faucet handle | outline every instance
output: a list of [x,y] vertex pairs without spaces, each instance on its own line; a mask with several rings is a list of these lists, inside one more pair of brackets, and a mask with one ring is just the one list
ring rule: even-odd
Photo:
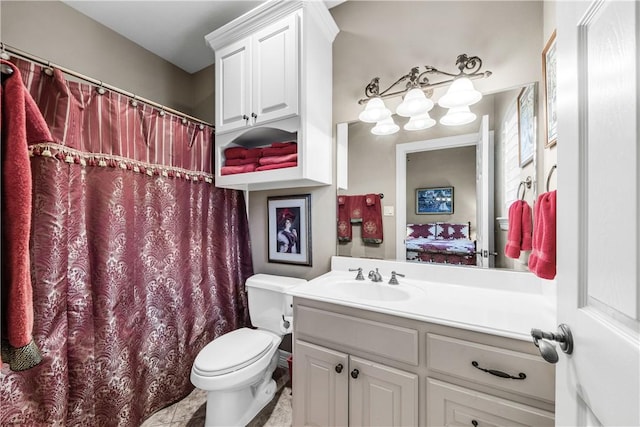
[[405,275],[394,271],[392,271],[391,274],[392,275],[388,283],[391,285],[398,285],[399,283],[396,276],[405,277]]
[[355,269],[350,269],[347,271],[357,271],[357,274],[355,280],[365,280],[363,275],[362,272],[362,268],[359,268]]

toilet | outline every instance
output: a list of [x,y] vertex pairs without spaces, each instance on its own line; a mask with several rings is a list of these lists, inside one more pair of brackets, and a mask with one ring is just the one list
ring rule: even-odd
[[249,312],[253,326],[259,329],[240,328],[217,338],[203,348],[197,356],[192,367],[190,379],[194,386],[207,392],[206,415],[205,426],[245,426],[275,395],[276,385],[272,375],[278,363],[279,357],[278,347],[284,335],[292,331],[292,297],[285,293],[287,289],[306,282],[306,280],[265,274],[256,274],[247,279],[245,285],[248,295]]

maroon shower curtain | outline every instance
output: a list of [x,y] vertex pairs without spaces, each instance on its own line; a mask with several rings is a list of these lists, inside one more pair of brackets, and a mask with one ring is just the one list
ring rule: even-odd
[[26,85],[48,123],[55,141],[31,146],[33,186],[31,257],[35,323],[33,337],[43,354],[43,363],[29,370],[15,373],[3,364],[0,388],[0,425],[137,426],[153,412],[187,395],[193,388],[189,379],[191,366],[199,350],[217,336],[249,324],[244,282],[252,272],[248,226],[242,192],[214,188],[211,171],[212,131],[142,104],[134,105],[125,97],[108,91],[102,95],[91,85],[66,81],[59,70],[49,77],[40,66],[16,59]]

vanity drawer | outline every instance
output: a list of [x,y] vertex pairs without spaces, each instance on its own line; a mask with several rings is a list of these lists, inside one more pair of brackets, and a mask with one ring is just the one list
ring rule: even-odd
[[418,367],[418,330],[363,319],[300,305],[298,305],[294,323],[296,333],[334,343],[342,347],[345,346],[396,361],[409,364]]
[[[553,365],[544,361],[541,357],[439,335],[427,333],[427,367],[432,372],[437,372],[503,390],[551,402],[555,401],[555,371]],[[505,378],[483,371],[482,369],[497,371],[519,378],[520,373],[526,375],[524,379]]]
[[479,427],[502,426],[554,426],[554,414],[546,411],[492,396],[433,379],[427,378],[427,426],[475,426]]

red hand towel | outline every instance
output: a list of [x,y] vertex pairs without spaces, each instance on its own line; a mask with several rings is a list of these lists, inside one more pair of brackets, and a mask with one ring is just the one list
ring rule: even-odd
[[277,169],[284,168],[295,167],[297,166],[297,162],[286,162],[284,163],[279,163],[270,165],[266,165],[260,166],[256,168],[256,171],[261,171]]
[[379,194],[368,194],[364,196],[364,201],[362,221],[362,238],[365,243],[370,243],[379,244],[383,242],[382,212],[381,205],[381,199]]
[[236,166],[250,164],[256,164],[258,159],[256,158],[232,158],[230,159],[226,159],[224,165],[225,166]]
[[532,246],[531,237],[531,210],[529,206],[525,201],[517,200],[510,206],[508,215],[509,219],[509,229],[507,239],[507,243],[505,247],[505,256],[516,259],[520,257],[521,250],[530,250]]
[[257,159],[263,156],[263,148],[257,147],[258,148],[247,149],[244,154],[244,158],[247,159]]
[[278,147],[267,147],[262,149],[262,153],[263,157],[272,156],[280,156],[290,154],[297,153],[297,144],[293,143],[294,144]]
[[550,280],[556,277],[556,209],[557,191],[555,191],[545,193],[539,196],[535,211],[536,211],[532,254],[529,258],[529,269],[539,277]]
[[247,150],[246,148],[242,147],[231,147],[224,150],[225,158],[228,159],[240,159],[245,158],[245,154]]
[[271,147],[275,148],[279,148],[286,147],[293,145],[295,145],[298,143],[295,141],[288,141],[286,142],[275,142],[271,144]]
[[240,165],[234,166],[225,166],[221,167],[220,171],[221,175],[226,175],[251,172],[256,171],[257,163],[251,163],[249,164]]
[[350,196],[338,196],[337,201],[337,219],[337,226],[338,240],[341,242],[348,242],[352,240],[352,230],[351,221],[349,217],[349,209],[348,207]]
[[349,197],[347,206],[349,218],[351,223],[358,223],[362,222],[363,217],[364,205],[365,201],[363,195],[353,195]]
[[297,153],[290,154],[281,156],[273,156],[263,157],[259,159],[259,165],[268,165],[280,163],[297,162]]
[[31,280],[29,247],[31,220],[32,186],[28,145],[34,143],[51,142],[52,138],[47,125],[31,96],[23,85],[19,69],[3,59],[2,63],[11,66],[14,71],[12,75],[2,82],[1,99],[0,124],[2,148],[2,181],[1,185],[2,223],[2,335],[8,342],[8,346],[3,344],[3,358],[9,362],[11,370],[23,370],[31,368],[41,362],[42,356],[32,337],[34,317],[33,308],[33,293]]

